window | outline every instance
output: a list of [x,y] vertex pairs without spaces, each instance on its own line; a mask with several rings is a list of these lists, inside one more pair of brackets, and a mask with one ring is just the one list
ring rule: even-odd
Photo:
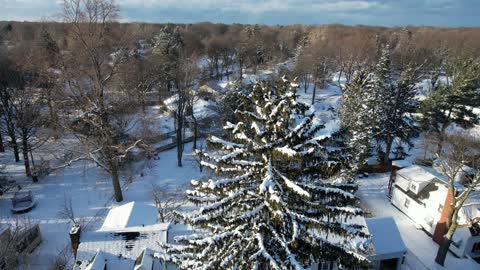
[[410,200],[409,199],[405,199],[404,206],[406,208],[408,208],[410,203]]
[[472,253],[480,253],[480,242],[476,242],[476,244],[475,242],[472,248]]
[[411,191],[416,192],[416,187],[415,183],[411,183],[410,188]]
[[443,210],[443,205],[441,204],[439,204],[438,211],[440,214]]
[[333,268],[333,262],[320,262],[318,266],[318,270],[332,270]]

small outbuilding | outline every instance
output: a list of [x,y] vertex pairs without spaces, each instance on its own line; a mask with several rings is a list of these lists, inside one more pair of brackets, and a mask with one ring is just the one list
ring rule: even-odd
[[404,259],[407,249],[401,237],[400,233],[394,220],[392,217],[380,217],[378,218],[372,218],[366,219],[368,230],[372,236],[372,242],[374,250],[374,255],[371,255],[370,258],[373,264],[373,270],[399,270]]

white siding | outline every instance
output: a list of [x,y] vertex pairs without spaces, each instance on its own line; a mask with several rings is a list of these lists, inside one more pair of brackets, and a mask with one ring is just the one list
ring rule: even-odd
[[409,197],[401,190],[395,185],[392,190],[392,196],[391,203],[398,208],[415,222],[423,227],[425,223],[424,218],[425,220],[425,210],[424,206],[417,203],[416,201]]

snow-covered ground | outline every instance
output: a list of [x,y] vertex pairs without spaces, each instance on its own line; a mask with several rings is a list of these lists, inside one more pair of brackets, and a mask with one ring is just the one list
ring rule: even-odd
[[[23,162],[13,163],[11,153],[0,153],[0,162],[6,165],[4,172],[23,186],[24,190],[32,190],[37,200],[37,205],[31,212],[15,216],[10,213],[10,193],[0,197],[0,222],[12,222],[17,216],[27,217],[40,224],[43,242],[28,259],[22,269],[47,269],[56,255],[69,244],[68,232],[70,228],[70,221],[58,215],[66,199],[71,198],[75,216],[83,218],[90,226],[86,229],[96,230],[100,227],[108,209],[118,205],[113,199],[110,178],[90,162],[78,162],[67,168],[55,171],[54,173],[34,184],[24,176]],[[388,182],[388,174],[375,174],[359,180],[360,188],[358,194],[365,207],[375,216],[393,216],[408,250],[406,261],[403,267],[408,270],[432,269],[438,245],[425,233],[416,227],[412,221],[389,203],[385,193]],[[152,204],[151,190],[154,184],[173,189],[186,187],[191,179],[198,179],[203,176],[191,154],[192,144],[188,143],[185,147],[183,167],[176,167],[176,148],[159,154],[159,159],[139,162],[130,171],[131,176],[124,180],[124,204],[134,201]],[[338,106],[341,99],[341,91],[339,87],[330,83],[326,89],[317,89],[314,108],[316,114],[327,127],[322,132],[331,133],[339,129]],[[174,130],[174,120],[166,113],[160,112],[160,106],[149,106],[144,114],[139,113],[138,118],[146,120],[133,122],[132,130],[143,131],[146,126],[153,131],[164,133]],[[259,71],[258,75],[244,74],[242,82],[249,83],[274,75],[280,66],[291,68],[294,63],[288,61],[263,71]],[[466,260],[459,259],[449,254],[446,263],[446,269],[462,270],[479,269],[478,264],[470,266]],[[210,116],[212,103],[202,100],[194,107],[195,114],[201,116],[205,115]],[[301,86],[298,91],[301,101],[311,105],[313,86],[309,86],[306,93]],[[416,148],[412,149],[410,160],[421,155],[420,140],[415,140]],[[225,80],[211,82],[223,90],[233,82]],[[47,159],[51,158],[47,150],[38,154]],[[144,177],[139,176],[143,172]]]
[[[410,270],[441,269],[434,261],[438,249],[438,245],[422,230],[417,227],[415,223],[390,203],[386,194],[390,173],[374,174],[365,178],[358,179],[359,189],[357,193],[362,203],[373,216],[378,217],[392,216],[397,224],[403,240],[408,250],[403,269]],[[479,265],[471,260],[457,258],[449,252],[443,269],[452,270],[474,270],[479,269]]]
[[[117,205],[113,200],[111,183],[109,177],[100,173],[97,167],[90,163],[78,162],[67,168],[58,171],[34,184],[23,176],[23,162],[16,163],[11,162],[12,158],[11,153],[0,153],[0,160],[3,164],[7,164],[5,170],[11,178],[21,184],[24,190],[31,190],[35,196],[37,204],[33,210],[27,213],[19,215],[14,215],[9,211],[11,194],[0,197],[0,218],[2,222],[12,222],[19,217],[23,218],[27,217],[33,222],[38,222],[42,233],[43,243],[27,259],[22,269],[47,269],[56,255],[69,244],[68,232],[71,226],[69,220],[59,216],[66,197],[71,199],[75,215],[82,218],[89,225],[89,229],[94,230],[98,229],[102,222],[108,209]],[[190,180],[200,177],[199,169],[191,154],[192,144],[185,144],[184,167],[177,167],[175,149],[159,154],[159,159],[148,162],[140,162],[132,172],[134,181],[130,183],[124,182],[124,200],[121,204],[135,201],[153,204],[153,200],[151,195],[152,185],[159,185],[166,188],[173,188],[187,186]],[[140,177],[140,172],[144,172],[144,177]]]

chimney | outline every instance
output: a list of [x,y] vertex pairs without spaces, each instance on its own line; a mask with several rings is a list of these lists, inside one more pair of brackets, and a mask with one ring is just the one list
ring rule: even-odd
[[69,234],[71,242],[72,252],[74,256],[75,259],[76,257],[78,248],[80,243],[81,229],[80,225],[76,224],[71,228]]
[[442,244],[444,236],[447,232],[448,231],[446,223],[448,216],[449,211],[452,206],[451,206],[453,199],[453,195],[451,191],[449,190],[445,199],[445,200],[439,221],[437,223],[432,237],[435,242],[440,245]]

